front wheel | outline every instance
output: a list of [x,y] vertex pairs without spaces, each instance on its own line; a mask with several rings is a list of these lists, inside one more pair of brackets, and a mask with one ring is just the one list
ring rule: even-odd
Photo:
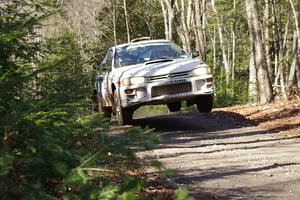
[[115,112],[117,120],[120,125],[128,125],[132,124],[133,112],[131,109],[127,108],[122,108],[120,99],[119,98],[116,92],[114,94],[114,100]]
[[199,112],[204,113],[206,113],[211,112],[211,111],[213,107],[213,96],[211,95],[205,95],[197,97],[196,105]]

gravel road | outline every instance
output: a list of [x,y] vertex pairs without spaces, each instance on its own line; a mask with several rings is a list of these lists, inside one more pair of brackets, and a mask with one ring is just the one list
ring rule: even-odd
[[142,159],[156,158],[163,162],[166,168],[174,170],[175,174],[171,178],[177,185],[186,187],[193,196],[197,199],[225,199],[249,199],[295,200],[300,199],[300,136],[285,136],[278,134],[272,133],[256,128],[255,124],[248,121],[241,123],[227,117],[223,113],[213,112],[209,114],[192,113],[171,115],[164,115],[137,119],[134,121],[135,125],[144,126],[149,125],[157,130],[153,134],[159,134],[162,139],[161,143],[155,150],[138,153]]

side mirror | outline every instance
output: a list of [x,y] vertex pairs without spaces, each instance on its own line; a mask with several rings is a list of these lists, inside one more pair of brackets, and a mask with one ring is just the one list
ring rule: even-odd
[[192,51],[191,56],[193,58],[195,58],[199,56],[199,52],[197,51]]

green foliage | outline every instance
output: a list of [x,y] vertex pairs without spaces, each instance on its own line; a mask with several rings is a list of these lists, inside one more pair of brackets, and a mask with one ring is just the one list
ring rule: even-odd
[[175,172],[173,170],[167,169],[163,169],[165,170],[161,170],[159,174],[160,177],[163,178],[167,178],[171,177],[175,175]]
[[159,176],[162,178],[167,178],[172,176],[173,174],[174,176],[174,172],[172,170],[168,169],[165,168],[163,164],[163,163],[158,160],[151,160],[150,162],[150,166],[151,166],[157,169],[158,171],[159,169]]
[[248,82],[245,76],[243,76],[243,72],[239,72],[239,73],[235,75],[239,77],[239,78],[234,80],[230,80],[227,84],[225,80],[225,76],[223,73],[222,69],[215,69],[214,72],[215,87],[215,91],[216,95],[214,99],[214,107],[222,107],[239,104],[247,103],[248,99]]
[[[163,21],[163,17],[161,14],[161,9],[159,1],[132,0],[127,0],[127,8],[129,17],[130,25],[130,29],[131,39],[149,36],[154,39],[156,38],[159,39],[164,38]],[[93,61],[96,62],[104,58],[105,55],[110,47],[114,46],[113,25],[112,18],[113,20],[113,9],[117,10],[116,11],[116,38],[118,44],[125,43],[127,42],[126,26],[125,21],[125,17],[123,7],[123,1],[104,0],[104,6],[99,13],[97,17],[98,22],[100,25],[100,34],[96,44],[93,45],[94,59]]]
[[[98,41],[93,45],[83,41],[88,49],[83,48],[83,44],[79,45],[75,34],[66,33],[54,38],[44,38],[37,33],[43,28],[41,22],[57,10],[57,0],[15,0],[1,3],[0,14],[0,169],[0,193],[1,199],[99,199],[143,199],[137,195],[145,185],[145,180],[125,173],[126,169],[138,167],[133,148],[152,149],[160,140],[159,136],[149,134],[149,129],[134,128],[130,129],[120,137],[108,137],[105,132],[110,123],[100,115],[90,115],[89,110],[89,104],[88,100],[92,90],[90,82],[91,74],[88,70],[92,64],[102,59],[108,48],[114,45],[111,18],[112,7],[116,8],[117,34],[117,43],[123,43],[127,41],[126,31],[122,1],[114,1],[114,6],[110,0],[99,14],[98,19],[101,29]],[[231,4],[222,1],[217,3],[218,10],[223,9],[225,14],[221,16],[227,46],[231,45],[229,40],[233,23],[239,36],[237,40],[235,76],[236,80],[226,84],[222,67],[221,51],[217,44],[216,53],[216,63],[214,63],[211,40],[213,36],[215,27],[215,15],[207,14],[208,25],[206,29],[206,62],[211,66],[215,65],[214,75],[216,83],[216,91],[215,106],[223,106],[247,102],[247,73],[249,45],[246,20],[243,16],[243,9],[237,9],[234,13]],[[151,36],[153,38],[164,38],[163,18],[159,1],[136,0],[127,0],[131,33],[131,37]],[[169,177],[173,173],[166,170],[160,162],[155,160],[150,164],[159,169],[162,177]],[[179,188],[174,195],[174,199],[192,199],[183,188]],[[242,1],[237,1],[237,7],[244,7]],[[87,59],[87,52],[94,57]],[[175,39],[178,44],[178,37],[175,33]]]
[[158,160],[152,160],[150,163],[152,167],[154,167],[160,170],[163,169],[163,164]]
[[175,200],[194,200],[194,198],[189,196],[187,191],[186,190],[182,188],[178,188],[175,192],[173,198]]
[[82,56],[80,48],[77,43],[73,34],[67,33],[58,37],[46,39],[41,37],[37,34],[40,27],[40,20],[48,16],[55,8],[55,4],[51,5],[46,1],[47,5],[42,1],[37,2],[16,0],[5,4],[1,9],[0,26],[0,115],[0,199],[141,199],[135,194],[140,191],[144,184],[143,180],[138,177],[127,175],[124,169],[138,167],[132,148],[138,145],[144,148],[150,148],[160,140],[157,136],[149,136],[149,129],[132,128],[125,133],[123,137],[109,138],[105,133],[109,123],[100,114],[90,115],[89,110],[90,79],[91,75],[86,69],[86,63]]

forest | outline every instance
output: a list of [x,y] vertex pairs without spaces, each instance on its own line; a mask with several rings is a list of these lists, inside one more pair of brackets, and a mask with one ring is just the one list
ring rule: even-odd
[[[109,48],[115,45],[130,42],[131,39],[148,36],[154,39],[167,39],[176,43],[189,53],[195,50],[200,51],[200,58],[212,67],[215,83],[215,108],[248,103],[265,104],[275,101],[288,101],[292,99],[300,99],[300,2],[296,0],[105,0],[0,0],[0,181],[0,195],[2,199],[153,199],[143,193],[145,178],[132,175],[141,167],[136,160],[133,146],[149,150],[160,141],[159,137],[149,134],[150,130],[134,127],[125,132],[125,137],[111,138],[106,135],[111,123],[100,114],[91,111],[91,97],[93,92],[94,66],[102,60]],[[174,193],[173,199],[188,199],[187,194],[181,189]],[[151,165],[161,168],[159,162],[153,161]]]

